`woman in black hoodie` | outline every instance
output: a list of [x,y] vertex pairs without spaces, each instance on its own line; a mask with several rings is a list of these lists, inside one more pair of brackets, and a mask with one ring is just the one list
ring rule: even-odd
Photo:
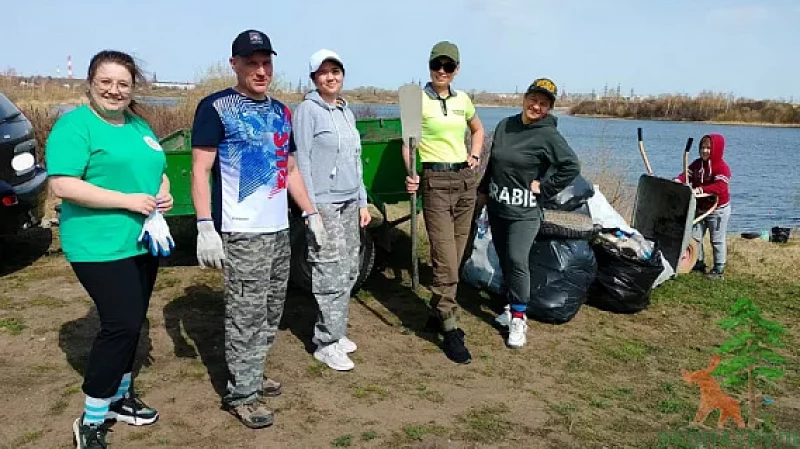
[[578,158],[557,129],[557,119],[549,113],[555,101],[558,89],[550,79],[542,78],[534,81],[524,95],[521,113],[502,120],[495,129],[489,162],[479,189],[481,195],[480,204],[486,204],[495,248],[499,258],[507,290],[511,313],[507,345],[512,348],[520,348],[525,345],[527,329],[526,311],[530,293],[529,255],[542,219],[542,211],[539,204],[569,185],[580,173]]

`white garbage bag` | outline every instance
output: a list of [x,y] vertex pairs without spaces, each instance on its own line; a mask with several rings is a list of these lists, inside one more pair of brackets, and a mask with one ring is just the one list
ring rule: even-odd
[[463,279],[468,283],[473,286],[480,289],[487,289],[496,294],[500,294],[503,286],[503,279],[499,260],[493,244],[491,230],[488,221],[488,214],[485,206],[476,221],[477,229],[470,258],[466,261],[462,275]]

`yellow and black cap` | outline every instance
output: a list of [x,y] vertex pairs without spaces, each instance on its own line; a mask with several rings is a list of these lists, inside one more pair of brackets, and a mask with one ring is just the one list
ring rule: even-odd
[[538,78],[531,83],[526,92],[526,95],[534,93],[539,92],[544,94],[550,98],[552,104],[554,104],[558,93],[557,86],[551,79],[547,78]]

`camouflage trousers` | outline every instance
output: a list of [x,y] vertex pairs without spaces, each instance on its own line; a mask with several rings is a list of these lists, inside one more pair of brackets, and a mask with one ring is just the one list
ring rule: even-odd
[[346,203],[318,204],[317,209],[322,218],[327,238],[324,246],[317,248],[310,238],[308,259],[311,266],[312,282],[312,291],[318,303],[319,311],[314,329],[314,336],[317,341],[323,344],[336,342],[345,335],[348,321],[350,294],[358,275],[360,258],[359,254],[360,242],[359,209],[357,202],[351,201]]
[[290,268],[290,242],[288,229],[274,233],[226,233],[222,235],[226,259],[224,269],[225,285],[224,289],[225,309],[225,356],[230,376],[224,401],[230,407],[253,401],[261,393],[266,355],[274,342],[283,311]]

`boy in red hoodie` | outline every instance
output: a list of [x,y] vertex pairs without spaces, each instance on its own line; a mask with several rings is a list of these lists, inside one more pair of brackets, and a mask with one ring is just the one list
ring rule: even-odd
[[[710,134],[705,136],[700,140],[699,151],[701,157],[692,162],[688,168],[688,184],[692,187],[695,194],[710,194],[710,196],[697,199],[697,215],[704,213],[712,207],[716,197],[718,201],[717,208],[693,228],[693,237],[701,243],[698,261],[694,270],[705,271],[704,254],[702,242],[707,229],[709,230],[713,249],[714,266],[707,276],[715,280],[723,277],[726,260],[726,231],[731,212],[729,189],[731,171],[727,163],[723,160],[725,144],[723,136],[719,134]],[[675,179],[679,182],[687,183],[686,177],[682,174]]]

